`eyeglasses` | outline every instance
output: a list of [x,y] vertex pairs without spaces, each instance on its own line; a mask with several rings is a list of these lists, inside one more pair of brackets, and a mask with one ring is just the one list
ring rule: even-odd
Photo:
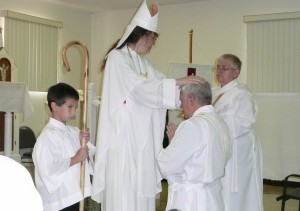
[[217,71],[220,71],[225,72],[229,70],[235,70],[237,69],[232,67],[220,66],[219,65],[215,67],[214,66],[213,71],[219,70]]
[[151,37],[155,43],[156,39],[157,41],[157,36],[153,35],[151,35]]

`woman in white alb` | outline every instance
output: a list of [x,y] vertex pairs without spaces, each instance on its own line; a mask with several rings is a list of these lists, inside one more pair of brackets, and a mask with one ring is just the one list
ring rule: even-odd
[[98,149],[95,160],[95,169],[93,181],[92,199],[101,203],[101,211],[155,211],[155,195],[161,191],[161,176],[156,165],[156,157],[162,146],[165,124],[166,108],[175,108],[177,85],[189,83],[198,83],[202,81],[201,77],[191,76],[180,79],[166,79],[164,75],[150,65],[142,55],[149,53],[158,36],[157,31],[158,7],[156,3],[152,4],[150,8],[144,1],[119,41],[109,52],[106,57],[100,111],[96,145]]

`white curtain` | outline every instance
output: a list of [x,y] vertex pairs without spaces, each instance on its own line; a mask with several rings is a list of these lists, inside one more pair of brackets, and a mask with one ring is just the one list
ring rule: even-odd
[[247,25],[247,82],[253,92],[260,93],[279,93],[300,92],[300,12],[294,12],[290,13],[284,13],[263,15],[245,16],[244,21]]
[[58,60],[59,50],[58,52],[59,40],[59,30],[62,26],[62,23],[55,21],[45,19],[17,13],[11,11],[7,11],[4,13],[4,46],[10,55],[14,60],[18,70],[16,80],[14,81],[26,83],[30,91],[47,91],[48,87],[56,83],[57,81]]

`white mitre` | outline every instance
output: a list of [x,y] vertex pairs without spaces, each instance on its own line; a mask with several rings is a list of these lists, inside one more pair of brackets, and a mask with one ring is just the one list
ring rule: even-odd
[[153,32],[157,32],[158,14],[158,6],[156,2],[150,5],[150,7],[148,8],[146,0],[144,0],[140,7],[133,18],[130,23],[127,27],[122,37],[118,43],[116,47],[117,48],[121,46],[125,41],[137,25],[143,28]]

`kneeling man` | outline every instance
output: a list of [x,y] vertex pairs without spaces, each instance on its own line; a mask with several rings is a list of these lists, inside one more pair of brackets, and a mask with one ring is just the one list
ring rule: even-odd
[[228,129],[226,124],[223,120],[215,111],[211,103],[212,97],[211,88],[208,82],[200,84],[195,84],[185,85],[181,87],[180,98],[185,120],[181,122],[177,129],[173,123],[169,123],[167,127],[167,132],[170,142],[169,146],[161,151],[158,157],[158,163],[162,176],[168,180],[169,185],[167,206],[166,211],[172,210],[189,211],[224,211],[221,180],[225,173],[225,167],[230,156],[231,146],[231,141]]

